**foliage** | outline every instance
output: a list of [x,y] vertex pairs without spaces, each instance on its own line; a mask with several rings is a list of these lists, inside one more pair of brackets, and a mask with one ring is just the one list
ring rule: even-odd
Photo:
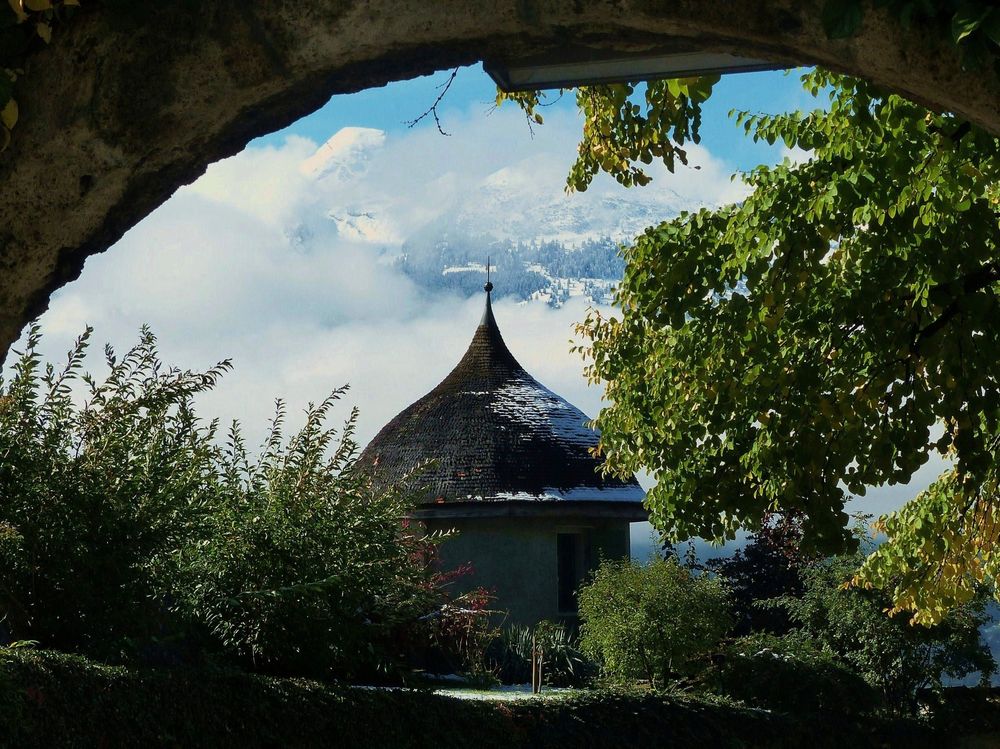
[[[891,541],[876,548],[852,579],[853,584],[868,588],[874,587],[891,592],[891,613],[914,612],[912,618],[916,622],[931,624],[938,622],[951,610],[973,599],[986,586],[998,597],[997,579],[1000,568],[995,550],[1000,537],[1000,493],[998,489],[998,464],[993,462],[980,479],[976,476],[962,476],[957,469],[948,471],[926,490],[900,509],[878,520],[874,526],[875,531],[886,534]],[[994,446],[994,460],[1000,451]]]
[[803,595],[799,598],[787,596],[774,602],[786,609],[803,634],[851,668],[880,693],[887,704],[899,710],[913,709],[917,690],[929,688],[941,690],[943,676],[959,678],[978,672],[986,684],[997,666],[980,635],[980,627],[987,620],[982,599],[965,604],[955,609],[934,628],[910,623],[905,616],[885,616],[889,603],[887,595],[879,591],[844,586],[864,559],[864,551],[831,558],[810,566],[803,573]]
[[[740,114],[739,119],[754,137],[807,151],[805,161],[758,168],[743,176],[753,191],[742,204],[682,216],[649,229],[625,250],[627,269],[616,299],[622,318],[590,313],[579,331],[590,340],[588,376],[606,382],[609,404],[597,419],[608,469],[625,474],[645,468],[659,479],[646,498],[657,524],[677,537],[731,538],[738,527],[757,528],[768,511],[802,512],[805,542],[822,551],[836,550],[852,540],[846,529],[845,489],[861,496],[870,485],[906,482],[933,452],[955,456],[958,480],[937,494],[937,508],[919,510],[922,523],[886,523],[892,534],[878,583],[893,577],[933,585],[941,568],[957,565],[943,580],[946,595],[958,584],[973,590],[979,577],[963,561],[971,555],[980,558],[990,578],[993,502],[992,484],[1000,436],[1000,386],[995,363],[1000,344],[997,293],[1000,288],[1000,141],[947,113],[938,115],[860,81],[817,71],[803,77],[810,93],[829,95],[828,109],[774,116]],[[941,591],[932,589],[928,598],[897,596],[896,604],[919,611],[921,622],[939,619]],[[953,527],[964,537],[959,545],[940,544]],[[940,554],[926,557],[926,545],[944,546]]]
[[[211,441],[215,426],[200,424],[191,407],[191,397],[210,388],[230,365],[225,361],[204,374],[163,368],[158,359],[154,335],[144,328],[139,342],[120,359],[110,347],[105,351],[108,376],[101,384],[80,372],[91,333],[90,329],[77,341],[61,371],[41,364],[38,326],[34,326],[8,383],[0,382],[0,561],[5,573],[0,583],[0,624],[8,640],[35,639],[50,647],[95,651],[118,647],[126,640],[158,635],[162,616],[153,594],[153,562],[188,542],[194,529],[202,522],[214,495]],[[73,388],[83,388],[86,405],[79,409],[73,402]]]
[[[649,164],[657,158],[672,172],[677,162],[687,165],[687,154],[683,147],[688,140],[698,144],[701,119],[701,105],[708,99],[719,75],[652,81],[639,86],[632,82],[574,88],[577,106],[583,117],[583,131],[576,159],[567,178],[567,191],[584,191],[599,172],[603,171],[611,175],[623,186],[646,185],[652,180],[639,164]],[[542,124],[543,118],[537,110],[543,105],[544,94],[539,92],[509,93],[497,90],[497,106],[509,100],[519,105],[531,122]]]
[[533,628],[515,625],[504,628],[498,643],[499,652],[495,657],[501,682],[513,684],[529,683],[531,679],[532,641],[543,651],[543,685],[558,687],[577,687],[589,684],[596,671],[596,667],[581,651],[578,637],[573,635],[564,625],[550,622],[541,622]]
[[859,676],[831,653],[820,648],[813,639],[797,631],[786,635],[756,634],[735,640],[726,650],[724,660],[711,676],[710,683],[720,693],[754,706],[794,713],[828,712],[848,715],[869,712],[878,706],[879,695]]
[[1000,73],[1000,10],[992,0],[826,0],[822,12],[822,22],[829,37],[834,39],[851,37],[861,28],[869,1],[874,8],[885,8],[905,30],[914,25],[921,25],[940,36],[949,38],[960,50],[966,68],[977,68],[992,59]]
[[321,403],[307,408],[303,427],[286,442],[283,435],[285,408],[279,400],[268,436],[256,460],[247,451],[237,423],[232,426],[225,448],[216,455],[215,468],[219,476],[217,493],[200,534],[163,565],[163,586],[176,613],[205,624],[225,649],[261,667],[297,674],[351,674],[373,662],[386,667],[396,654],[382,651],[397,624],[415,620],[433,606],[433,591],[429,589],[424,564],[413,563],[427,540],[417,532],[401,533],[400,520],[409,509],[409,497],[398,489],[376,492],[365,475],[352,469],[358,449],[353,437],[357,411],[353,411],[341,434],[325,425],[330,411],[345,389],[339,389]]
[[[698,144],[703,104],[711,95],[719,75],[687,78],[621,83],[558,90],[557,99],[572,91],[583,120],[583,129],[578,149],[578,156],[567,177],[566,191],[585,190],[596,175],[603,171],[625,186],[648,184],[652,180],[637,163],[649,164],[657,158],[672,172],[678,161],[687,166],[686,152],[683,147],[688,140]],[[964,66],[971,71],[991,64],[1000,76],[1000,9],[993,0],[824,0],[820,19],[829,39],[842,39],[854,36],[862,27],[867,5],[886,10],[906,31],[917,25],[939,38],[947,39],[958,48]],[[497,89],[496,105],[511,100],[524,111],[530,126],[545,122],[538,109],[549,104],[546,93],[538,91],[507,92]]]
[[801,525],[799,516],[781,516],[773,514],[762,522],[761,527],[750,535],[745,546],[739,548],[730,556],[710,560],[706,565],[725,580],[735,619],[734,634],[743,635],[761,631],[783,634],[793,626],[785,610],[758,606],[759,602],[785,595],[796,596],[802,593],[801,573],[805,566],[815,560],[801,548]]
[[501,631],[494,621],[499,612],[490,608],[496,597],[484,588],[478,587],[443,604],[435,616],[431,634],[432,641],[438,652],[444,656],[446,664],[451,670],[460,671],[481,686],[491,686],[497,682],[496,670],[487,655],[491,646],[500,637]]
[[224,446],[215,439],[216,426],[198,421],[191,398],[211,388],[229,367],[228,361],[202,374],[166,368],[160,363],[153,334],[144,328],[139,343],[119,359],[109,347],[106,351],[107,377],[102,383],[81,372],[90,330],[77,342],[62,370],[41,366],[39,328],[33,327],[9,383],[0,383],[0,559],[5,573],[0,585],[0,622],[5,640],[35,639],[44,645],[116,658],[181,640],[267,670],[330,675],[356,673],[361,667],[388,666],[400,655],[393,646],[398,628],[436,607],[438,592],[423,560],[435,541],[399,524],[409,505],[408,487],[378,493],[354,467],[353,412],[341,434],[323,425],[342,390],[306,412],[305,425],[286,442],[283,437],[284,408],[279,404],[269,437],[256,459],[250,457],[235,423]]
[[0,652],[0,745],[15,747],[169,746],[202,747],[343,747],[347,749],[416,749],[429,746],[446,746],[458,749],[550,747],[554,749],[625,749],[638,746],[679,746],[795,748],[807,745],[820,749],[848,746],[864,749],[903,744],[913,749],[940,746],[941,738],[917,722],[811,715],[805,718],[765,713],[711,699],[591,692],[569,698],[509,701],[459,700],[416,690],[380,690],[258,676],[223,670],[143,670],[107,667],[73,656],[47,652]]
[[719,580],[704,574],[697,574],[672,560],[657,559],[645,567],[630,561],[605,561],[594,574],[592,581],[579,591],[579,609],[582,622],[580,640],[581,650],[600,664],[602,671],[614,681],[627,682],[636,678],[646,678],[653,686],[661,686],[671,680],[692,674],[701,668],[706,657],[719,643],[731,625],[725,589]]

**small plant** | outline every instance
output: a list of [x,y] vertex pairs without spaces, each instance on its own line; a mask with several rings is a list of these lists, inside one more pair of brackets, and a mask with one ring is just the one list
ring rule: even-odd
[[564,625],[544,620],[533,628],[516,625],[506,627],[497,643],[495,659],[501,680],[505,683],[528,683],[531,678],[532,641],[543,651],[543,685],[556,687],[583,686],[591,681],[597,670],[595,664],[586,657],[580,649],[579,640]]
[[40,643],[36,640],[18,640],[7,643],[4,647],[11,649],[35,649]]
[[489,687],[499,682],[493,665],[487,656],[487,652],[494,641],[499,637],[501,630],[494,623],[494,619],[500,612],[490,609],[495,597],[490,591],[480,587],[466,593],[443,605],[438,613],[432,635],[434,645],[449,667],[464,674],[474,686]]

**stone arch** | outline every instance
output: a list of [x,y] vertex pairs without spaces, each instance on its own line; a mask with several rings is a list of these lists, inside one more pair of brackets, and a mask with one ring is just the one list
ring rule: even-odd
[[45,310],[51,292],[78,276],[87,256],[102,251],[170,196],[176,188],[197,178],[211,162],[237,152],[252,138],[284,126],[321,106],[330,97],[500,55],[530,55],[573,44],[623,52],[665,48],[678,39],[709,49],[791,64],[815,64],[866,77],[932,107],[955,111],[1000,135],[1000,78],[994,70],[966,73],[945,36],[904,29],[890,17],[871,10],[859,32],[849,40],[829,40],[819,22],[823,0],[308,0],[253,3],[231,0],[194,3],[137,3],[127,16],[113,15],[105,4],[82,13],[44,50],[30,59],[19,95],[21,117],[11,147],[0,160],[0,358],[28,320]]

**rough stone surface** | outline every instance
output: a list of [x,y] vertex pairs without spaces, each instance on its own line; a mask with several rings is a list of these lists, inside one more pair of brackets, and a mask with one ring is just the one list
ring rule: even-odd
[[28,321],[45,310],[51,292],[77,277],[87,256],[104,250],[181,186],[196,179],[212,161],[236,153],[252,138],[284,126],[321,106],[333,94],[351,92],[502,54],[529,55],[574,43],[621,51],[663,48],[679,39],[713,49],[789,63],[813,63],[866,77],[931,106],[955,111],[1000,134],[1000,81],[994,71],[963,72],[951,44],[902,28],[879,12],[868,12],[861,32],[851,40],[828,41],[818,21],[823,0],[310,0],[255,2],[216,0],[172,2],[117,4],[126,14],[113,15],[105,4],[91,4],[57,35],[50,46],[29,60],[18,96],[22,114],[10,148],[0,158],[0,356]]

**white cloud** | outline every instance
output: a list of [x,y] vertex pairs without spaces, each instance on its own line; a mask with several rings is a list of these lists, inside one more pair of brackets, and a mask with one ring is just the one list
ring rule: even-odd
[[[202,404],[204,414],[244,420],[251,434],[262,432],[274,398],[281,395],[294,410],[348,381],[353,387],[349,400],[362,408],[361,438],[368,438],[395,413],[436,384],[458,360],[474,330],[483,300],[444,296],[429,298],[379,257],[379,253],[433,221],[456,211],[489,213],[494,207],[470,205],[470,196],[494,194],[512,210],[547,200],[570,204],[601,200],[648,201],[654,210],[661,195],[669,208],[681,192],[686,203],[719,202],[740,194],[728,178],[728,170],[702,148],[691,151],[703,169],[656,174],[656,183],[642,192],[629,192],[602,178],[585,195],[564,195],[563,182],[574,155],[578,124],[568,114],[556,113],[531,137],[519,113],[510,108],[485,117],[482,113],[450,113],[448,139],[427,128],[384,137],[373,130],[344,133],[335,144],[344,151],[347,173],[324,171],[329,152],[315,157],[316,143],[292,136],[281,147],[254,148],[211,166],[197,182],[184,188],[105,253],[89,260],[81,279],[57,293],[42,320],[46,352],[57,358],[88,322],[96,328],[95,341],[128,347],[142,323],[149,323],[159,337],[165,361],[198,369],[232,356],[236,368]],[[584,315],[582,302],[555,311],[541,305],[499,303],[496,310],[510,347],[539,379],[594,415],[599,406],[599,392],[583,382],[581,361],[567,352],[572,323]],[[351,234],[328,216],[344,209],[372,212],[374,219],[349,217],[363,232]],[[391,226],[363,234],[373,221]]]

